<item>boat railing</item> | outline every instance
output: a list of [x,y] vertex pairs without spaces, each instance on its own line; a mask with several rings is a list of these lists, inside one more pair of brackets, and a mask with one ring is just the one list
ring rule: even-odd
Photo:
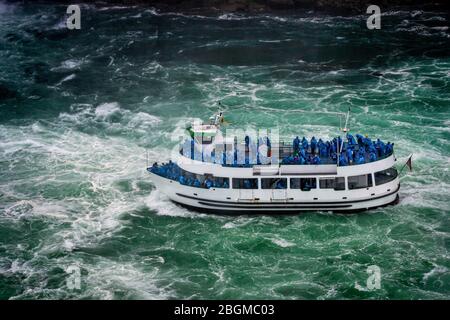
[[[330,155],[328,154],[324,155],[312,153],[309,149],[306,153],[307,158],[305,162],[300,161],[300,157],[299,154],[295,154],[293,144],[281,142],[276,146],[272,147],[272,154],[275,152],[274,148],[278,148],[278,156],[273,163],[278,165],[324,165],[337,164],[338,159],[336,154]],[[257,165],[271,164],[271,161],[258,161],[260,158],[258,151],[255,158],[258,160],[255,162],[250,161],[248,147],[245,153],[244,163],[238,163],[234,158],[234,154],[232,160],[226,158],[229,162],[223,160],[224,158],[224,152],[220,152],[220,157],[217,157],[217,162],[214,154],[207,157],[201,153],[197,153],[193,156],[188,157],[188,158],[206,163],[214,163],[222,165],[223,167],[244,168],[250,168]],[[338,164],[341,166],[351,166],[373,162],[385,159],[393,154],[393,150],[386,153],[381,152],[377,146],[377,150],[376,159],[371,159],[369,152],[364,152],[364,160],[359,163],[353,161],[349,161],[346,151],[348,146],[348,142],[344,142],[342,152],[342,156],[346,159],[346,164]],[[358,152],[361,146],[357,144],[352,146],[353,152]],[[183,150],[183,146],[180,149],[180,154],[185,156]],[[319,159],[314,162],[313,160],[316,155]],[[225,157],[229,157],[229,154],[225,153]],[[265,157],[268,159],[273,159],[273,157]]]

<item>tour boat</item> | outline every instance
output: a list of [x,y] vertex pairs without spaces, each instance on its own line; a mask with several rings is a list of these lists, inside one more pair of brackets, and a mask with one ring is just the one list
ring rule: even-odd
[[347,213],[390,205],[398,202],[400,185],[393,145],[378,139],[374,141],[367,136],[351,135],[347,127],[350,112],[346,116],[343,139],[339,136],[328,141],[312,137],[311,139],[295,137],[292,142],[286,143],[269,135],[257,137],[245,136],[240,142],[237,136],[222,136],[223,112],[219,113],[210,118],[210,124],[195,124],[188,127],[189,135],[177,150],[169,161],[161,164],[155,163],[147,168],[156,187],[174,202],[189,209],[204,212],[226,214],[239,214],[262,213],[266,214],[295,213],[302,211],[329,211]]

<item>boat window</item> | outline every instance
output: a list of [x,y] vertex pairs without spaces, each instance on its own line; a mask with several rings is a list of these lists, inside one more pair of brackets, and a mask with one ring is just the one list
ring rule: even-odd
[[287,179],[285,178],[262,178],[261,181],[261,188],[264,189],[286,189],[287,187]]
[[338,177],[336,178],[335,179],[335,185],[334,190],[345,190],[345,178],[343,177]]
[[178,181],[180,184],[192,187],[209,189],[212,188],[229,188],[229,178],[223,177],[215,177],[210,174],[201,175],[192,173],[177,167],[179,169],[173,174],[168,176],[166,175],[170,179]]
[[312,189],[316,189],[317,187],[316,178],[291,178],[290,181],[290,188],[293,189],[300,189],[303,191],[309,191]]
[[391,168],[377,172],[375,172],[375,184],[378,185],[384,184],[389,182],[395,180],[398,174],[397,170],[394,168]]
[[258,179],[254,178],[247,178],[249,179],[241,178],[233,178],[232,181],[232,185],[233,189],[258,189]]
[[229,188],[229,178],[219,177],[213,177],[212,179],[214,189],[215,188]]
[[352,176],[348,177],[348,187],[350,190],[363,188],[372,187],[372,175],[370,174],[365,174],[367,175]]
[[319,188],[322,189],[334,189],[334,184],[335,186],[334,179],[335,178],[326,178],[328,179],[323,178],[319,180]]
[[343,177],[338,177],[334,178],[323,178],[319,180],[319,185],[320,189],[328,189],[341,190],[345,190],[345,178]]

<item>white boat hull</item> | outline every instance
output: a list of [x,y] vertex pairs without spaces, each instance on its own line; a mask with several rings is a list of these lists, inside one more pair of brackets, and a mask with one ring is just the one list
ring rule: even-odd
[[384,206],[396,203],[399,198],[398,194],[400,187],[398,176],[395,180],[385,184],[362,189],[337,191],[333,190],[319,189],[308,191],[302,191],[298,189],[268,190],[257,189],[253,190],[214,188],[209,189],[190,187],[154,174],[150,173],[152,179],[157,188],[176,203],[190,209],[202,212],[226,214],[246,214],[257,213],[270,214],[293,213],[304,211],[330,211],[344,213],[351,213]]

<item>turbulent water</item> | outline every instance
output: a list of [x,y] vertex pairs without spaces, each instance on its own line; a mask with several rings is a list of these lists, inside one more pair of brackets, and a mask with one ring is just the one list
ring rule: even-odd
[[[450,48],[449,17],[448,13],[400,10],[383,13],[381,30],[367,30],[366,16],[338,17],[307,12],[284,15],[185,15],[178,13],[160,13],[148,7],[117,7],[81,6],[81,31],[65,29],[65,7],[53,5],[0,5],[0,299],[129,299],[133,298],[242,299],[254,298],[297,299],[450,299],[450,164]],[[352,215],[339,215],[325,212],[286,216],[216,216],[190,212],[175,205],[157,191],[145,171],[147,151],[149,161],[166,161],[188,121],[208,118],[218,108],[217,101],[221,101],[231,128],[279,128],[283,136],[297,135],[332,137],[338,134],[339,120],[328,112],[343,112],[352,107],[351,130],[394,142],[399,168],[412,152],[414,171],[402,177],[399,205]],[[368,266],[377,265],[381,272],[381,288],[372,290],[366,286]],[[81,288],[70,286],[68,267],[80,269]]]

